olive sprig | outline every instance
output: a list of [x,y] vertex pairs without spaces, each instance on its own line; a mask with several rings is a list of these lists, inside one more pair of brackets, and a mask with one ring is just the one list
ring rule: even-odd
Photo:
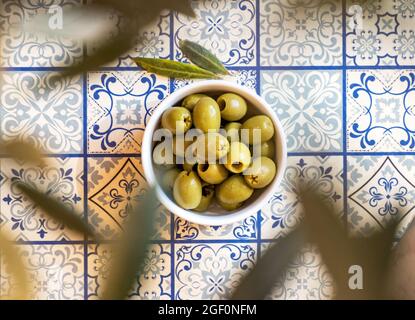
[[208,50],[197,43],[187,40],[181,40],[179,43],[179,47],[183,53],[193,64],[174,61],[168,59],[152,58],[135,58],[134,60],[138,66],[147,71],[160,75],[172,78],[193,79],[218,79],[222,76],[231,74],[229,72],[216,56]]

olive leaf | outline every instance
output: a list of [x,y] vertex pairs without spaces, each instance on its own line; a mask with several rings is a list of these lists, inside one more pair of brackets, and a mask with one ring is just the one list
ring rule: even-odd
[[12,141],[5,143],[0,143],[0,154],[6,154],[11,157],[17,160],[28,162],[40,165],[40,166],[44,165],[44,160],[43,160],[41,152],[31,144],[27,142],[21,141]]
[[10,296],[3,297],[0,292],[0,299],[24,300],[29,298],[28,294],[29,292],[29,277],[22,259],[19,253],[19,249],[14,245],[12,243],[1,231],[0,234],[0,255],[7,266],[7,270],[10,271],[11,275],[15,280],[15,289],[16,293]]
[[232,295],[231,299],[238,300],[260,300],[265,298],[271,291],[277,280],[285,271],[287,267],[304,243],[304,231],[302,228],[298,228],[287,236],[281,239],[267,251],[267,252],[257,263],[251,272],[243,278],[240,284]]
[[217,75],[209,71],[203,69],[197,66],[185,63],[170,60],[166,59],[148,58],[137,58],[133,60],[141,67],[145,70],[149,72],[155,73],[164,76],[174,78],[199,79],[215,79],[219,78]]
[[128,208],[128,215],[124,225],[124,233],[118,243],[115,244],[113,249],[114,255],[111,260],[112,264],[109,275],[104,288],[102,299],[107,300],[116,300],[125,299],[131,289],[133,284],[137,277],[142,271],[146,254],[150,239],[153,233],[154,216],[158,203],[153,189],[149,189],[142,197],[140,201],[140,206]]
[[179,48],[183,53],[190,61],[196,65],[213,73],[218,74],[229,75],[229,71],[225,68],[218,58],[208,50],[200,45],[194,42],[187,40],[181,40],[179,43]]
[[44,194],[41,192],[22,182],[18,182],[17,186],[20,190],[34,202],[36,206],[38,206],[54,219],[60,222],[69,228],[84,234],[92,238],[97,239],[97,237],[93,231],[83,219],[76,213],[71,210],[65,205],[58,200],[50,197],[48,194]]

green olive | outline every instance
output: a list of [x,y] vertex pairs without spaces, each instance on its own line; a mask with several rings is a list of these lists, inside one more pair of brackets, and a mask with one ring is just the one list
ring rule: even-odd
[[220,127],[221,121],[221,117],[219,107],[215,100],[209,97],[204,97],[199,100],[194,107],[193,112],[193,121],[196,128],[201,130],[206,133],[210,130],[211,131],[218,131]]
[[183,157],[185,156],[185,151],[189,145],[190,146],[193,142],[193,141],[187,141],[183,135],[177,135],[179,136],[174,136],[172,142],[172,150],[174,154],[178,156]]
[[203,212],[207,210],[209,206],[212,202],[215,192],[215,187],[212,185],[207,184],[203,184],[202,189],[202,198],[200,203],[194,210],[199,212]]
[[225,167],[221,164],[211,164],[207,163],[205,164],[199,164],[197,167],[197,171],[201,179],[210,184],[219,184],[223,182],[228,176],[228,172]]
[[172,191],[175,180],[179,174],[180,172],[180,170],[176,168],[172,168],[164,173],[162,177],[161,184],[162,188],[167,191]]
[[198,137],[193,147],[195,147],[193,151],[196,157],[200,163],[204,163],[208,160],[208,163],[215,163],[219,159],[223,157],[228,153],[229,149],[229,143],[227,139],[223,136],[218,133],[210,132],[205,134]]
[[163,128],[170,130],[173,134],[180,133],[184,133],[191,128],[192,124],[192,116],[189,110],[183,107],[173,107],[168,109],[163,113],[161,123]]
[[193,111],[194,107],[199,100],[204,97],[208,97],[207,95],[203,94],[192,94],[188,96],[183,100],[182,105],[184,107],[191,111]]
[[254,190],[247,184],[242,176],[238,175],[233,175],[226,180],[221,184],[216,187],[216,197],[219,203],[226,204],[234,204],[243,202],[251,197]]
[[246,169],[249,165],[251,161],[251,154],[249,148],[244,144],[240,142],[232,142],[229,149],[229,153],[227,155],[226,161],[224,165],[230,171],[234,173],[240,173]]
[[216,199],[217,203],[224,209],[228,211],[232,211],[237,209],[243,205],[243,203],[238,203],[228,204],[220,202],[218,199]]
[[247,111],[247,105],[245,100],[240,96],[236,94],[232,93],[225,93],[218,97],[217,102],[219,106],[221,112],[221,116],[224,120],[231,121],[235,121],[239,120],[244,117]]
[[202,196],[202,185],[200,180],[196,173],[192,171],[193,172],[182,171],[175,180],[173,188],[173,195],[174,199],[178,205],[185,209],[194,209],[200,204]]
[[186,171],[190,172],[190,171],[198,169],[197,168],[197,163],[192,164],[185,161],[184,161],[183,165],[183,169]]
[[237,122],[229,122],[231,123],[227,123],[224,127],[225,133],[226,131],[226,136],[230,142],[237,141],[239,141],[240,140],[239,131],[242,125],[241,123]]
[[[259,145],[252,145],[250,146],[251,152],[254,158],[255,157],[262,156],[270,158],[274,158],[275,156],[275,145],[273,140],[269,140],[265,142],[264,142]],[[255,148],[258,148],[258,150],[254,151]],[[255,152],[258,152],[258,154],[255,154]]]
[[[247,119],[242,125],[240,130],[247,130],[248,134],[247,138],[249,143],[249,144],[260,143],[266,142],[272,138],[274,134],[274,128],[273,124],[271,120],[268,116],[262,115],[257,115]],[[258,137],[255,133],[254,129],[259,130],[260,134]],[[254,141],[254,139],[259,139],[260,137],[260,141]],[[243,131],[242,132],[242,137],[244,137]]]
[[263,188],[270,184],[274,178],[276,173],[276,166],[273,160],[267,157],[260,157],[253,160],[252,164],[250,166],[247,170],[244,176],[245,181],[251,188],[258,189]]

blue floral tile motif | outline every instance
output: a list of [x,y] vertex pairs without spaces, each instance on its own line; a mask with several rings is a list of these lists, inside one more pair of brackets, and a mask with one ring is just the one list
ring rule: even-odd
[[354,19],[351,14],[348,15],[347,24],[348,27],[346,39],[347,43],[347,65],[370,66],[397,65],[415,65],[415,37],[413,25],[415,24],[415,5],[413,1],[409,0],[380,0],[363,2],[355,0],[347,0],[347,6],[358,5],[362,8],[362,26],[352,23]]
[[395,151],[413,151],[415,147],[415,107],[413,103],[415,96],[415,70],[361,70],[357,71],[348,71],[347,76],[347,151],[378,151],[382,152]]
[[[267,298],[274,300],[325,300],[333,298],[335,290],[333,280],[322,260],[317,248],[308,244],[301,250],[290,264],[285,272],[280,279],[278,279],[271,293]],[[270,245],[262,243],[262,249],[261,253],[264,254]]]
[[[164,58],[168,59],[170,56],[170,24],[171,14],[167,11],[161,13],[160,17],[154,22],[142,28],[133,41],[133,48],[126,53],[110,63],[105,65],[109,67],[134,67],[136,65],[133,59],[138,57],[159,58]],[[124,22],[120,15],[115,12],[111,12],[105,16],[106,20],[106,29],[101,30],[99,40],[90,41],[87,45],[88,56],[94,54],[99,46],[108,41],[116,34],[120,33],[120,27]]]
[[[58,245],[20,245],[17,247],[24,262],[31,282],[28,284],[29,290],[28,294],[30,299],[51,300],[80,300],[84,299],[84,245],[79,245],[60,244]],[[1,277],[0,298],[6,299],[15,293],[16,281],[10,274],[9,267],[3,259],[0,268],[2,271]]]
[[243,275],[248,272],[254,265],[257,255],[256,248],[256,244],[209,244],[193,244],[189,245],[179,244],[175,244],[175,299],[181,300],[194,299],[223,299],[229,297]]
[[271,106],[282,123],[286,134],[288,151],[305,152],[342,151],[342,74],[338,71],[285,71],[281,72],[269,71],[261,71],[261,94]]
[[197,225],[180,218],[175,218],[174,234],[175,240],[180,241],[180,240],[209,239],[228,239],[251,240],[257,239],[258,233],[258,222],[257,215],[255,214],[240,222],[231,225],[213,226],[207,226]]
[[[170,288],[171,282],[171,248],[170,244],[154,244],[148,249],[146,257],[144,261],[144,266],[142,274],[137,278],[129,295],[129,299],[171,300],[171,292]],[[105,286],[105,282],[108,278],[113,255],[112,248],[108,245],[99,244],[101,245],[92,245],[88,246],[88,299],[92,300],[99,299],[103,292]]]
[[256,35],[255,37],[256,19],[255,0],[233,0],[229,1],[213,0],[192,0],[192,6],[198,18],[190,18],[180,14],[175,14],[174,24],[175,58],[180,61],[184,61],[185,59],[178,47],[179,40],[186,39],[195,41],[216,54],[223,63],[229,66],[250,66],[255,65]]
[[295,0],[260,0],[260,46],[261,56],[260,60],[262,66],[301,66],[306,65],[321,66],[342,65],[342,6],[341,2],[333,0],[309,0],[305,1]]
[[298,191],[296,187],[299,184],[309,189],[316,190],[324,194],[327,198],[330,206],[332,206],[339,215],[339,217],[343,215],[343,158],[339,156],[321,157],[308,156],[306,157],[289,157],[286,171],[280,187],[269,200],[267,204],[261,211],[262,218],[261,235],[262,239],[271,239],[278,238],[287,234],[301,221],[303,214],[302,207],[296,194]]
[[12,238],[17,241],[50,241],[83,240],[83,235],[73,231],[55,220],[34,205],[16,186],[19,182],[23,182],[42,191],[52,197],[59,199],[64,204],[78,213],[83,214],[83,158],[47,158],[47,165],[41,167],[34,165],[17,162],[7,159],[1,159],[0,167],[2,176],[6,179],[0,191],[1,228],[11,235]]
[[82,0],[52,0],[48,1],[40,0],[23,0],[19,1],[9,0],[3,0],[0,4],[0,19],[2,22],[0,25],[0,66],[5,67],[46,67],[67,66],[80,61],[83,55],[82,41],[69,39],[68,38],[47,36],[40,34],[25,32],[21,29],[21,26],[40,14],[47,14],[52,5],[59,5],[63,10],[73,8],[82,5]]
[[145,126],[153,110],[166,96],[168,92],[168,79],[144,72],[138,71],[127,71],[123,72],[94,72],[88,74],[88,149],[89,153],[141,153],[141,141]]
[[[350,232],[361,235],[368,235],[375,231],[386,227],[393,220],[399,222],[403,230],[414,216],[415,200],[415,161],[409,156],[403,157],[366,156],[348,157],[348,206],[348,221]],[[402,229],[398,232],[402,233]]]
[[[147,184],[144,177],[140,159],[130,158],[88,158],[88,219],[89,223],[95,230],[99,234],[106,239],[114,239],[122,230],[123,224],[129,208],[140,205],[141,198],[145,193],[147,189]],[[160,204],[158,212],[155,213],[155,223],[154,238],[159,239],[170,239],[170,213]]]
[[5,141],[17,139],[29,141],[36,147],[50,153],[68,154],[82,152],[82,120],[83,116],[82,99],[82,81],[79,75],[73,78],[58,78],[57,73],[21,72],[3,72],[0,76],[0,116],[1,140]]

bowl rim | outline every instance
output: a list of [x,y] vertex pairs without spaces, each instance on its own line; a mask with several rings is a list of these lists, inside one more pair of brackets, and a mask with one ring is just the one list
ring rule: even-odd
[[[280,184],[286,168],[287,160],[287,151],[285,134],[282,126],[277,116],[268,103],[253,90],[232,82],[224,80],[203,80],[185,86],[172,93],[167,97],[156,107],[147,124],[143,135],[141,151],[141,159],[143,167],[144,175],[150,187],[154,188],[158,199],[167,209],[177,216],[197,224],[214,226],[230,224],[240,221],[259,211],[264,202],[268,200]],[[266,110],[266,115],[270,117],[273,122],[275,129],[277,138],[281,151],[277,159],[277,173],[273,181],[258,197],[255,201],[244,208],[228,214],[209,215],[191,211],[184,209],[179,206],[165,194],[158,182],[154,170],[152,159],[152,140],[153,134],[164,111],[188,95],[195,93],[202,93],[205,91],[231,91],[240,94],[258,108]]]

